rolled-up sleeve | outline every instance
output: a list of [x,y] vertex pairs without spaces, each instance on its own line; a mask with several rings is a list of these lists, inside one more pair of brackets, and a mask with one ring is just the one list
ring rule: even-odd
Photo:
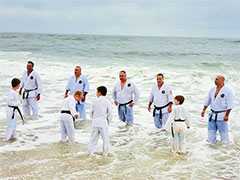
[[38,74],[36,74],[36,78],[37,90],[37,94],[41,94],[42,92],[42,82],[40,78],[40,75]]
[[113,89],[112,95],[113,101],[116,101],[117,100],[117,96],[116,85],[115,86]]
[[207,97],[206,98],[204,104],[204,106],[209,106],[211,103],[211,91],[213,90],[210,90]]
[[89,83],[87,77],[85,77],[85,82],[83,90],[84,93],[88,93],[89,91]]
[[137,104],[139,100],[139,95],[140,97],[139,91],[136,86],[137,85],[133,84],[135,86],[133,86],[134,100],[133,99],[134,104]]
[[227,109],[233,109],[234,106],[233,101],[233,94],[231,90],[229,90],[227,98]]

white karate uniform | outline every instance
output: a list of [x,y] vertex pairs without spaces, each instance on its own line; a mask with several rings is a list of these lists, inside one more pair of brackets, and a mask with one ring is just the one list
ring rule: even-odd
[[[205,106],[209,106],[210,104],[210,108],[215,111],[222,111],[230,109],[233,109],[233,94],[231,90],[225,85],[224,85],[219,92],[216,98],[214,96],[217,89],[217,87],[213,87],[209,92],[204,104]],[[218,113],[217,118],[218,121],[223,121],[224,115],[225,117],[226,112],[221,112],[223,113]],[[217,114],[211,112],[212,114],[212,119],[215,119],[215,115]]]
[[134,104],[137,104],[139,99],[139,92],[135,84],[132,82],[128,80],[127,80],[123,88],[121,88],[121,82],[119,81],[115,86],[113,90],[112,96],[114,101],[116,101],[120,104],[124,104],[132,100]]
[[[76,82],[76,77],[75,75],[71,77],[67,84],[66,89],[66,90],[70,91],[70,94],[73,95],[76,90],[80,90],[83,93],[88,93],[89,91],[89,83],[87,77],[84,75],[82,73]],[[79,103],[77,103],[77,111],[78,111],[80,115],[79,118],[86,119],[86,110],[85,106],[86,104],[85,100],[83,103],[80,99]]]
[[[76,111],[76,102],[74,97],[71,95],[64,99],[61,107],[61,111],[70,111],[71,114],[65,113],[61,113],[60,115],[61,133],[61,141],[64,142],[70,141],[68,142],[74,143],[75,141],[75,134],[74,127],[73,116],[78,114]],[[67,139],[68,137],[68,140]]]
[[[16,134],[17,118],[17,111],[16,109],[13,113],[13,108],[7,106],[18,106],[20,105],[20,101],[17,92],[11,89],[10,91],[9,89],[8,95],[6,100],[7,104],[6,110],[7,118],[7,127],[4,140],[7,141],[11,138],[16,138]],[[12,118],[13,114],[14,112],[14,118]]]
[[[160,89],[159,90],[158,85],[156,85],[153,87],[149,97],[149,102],[152,102],[154,106],[158,107],[162,107],[166,105],[171,102],[172,104],[174,99],[172,92],[169,86],[165,83],[164,82]],[[160,110],[155,110],[155,115],[154,119],[155,125],[157,128],[162,128],[162,126],[164,126],[168,118],[169,114],[168,110],[169,106],[165,106],[167,107],[161,109],[162,113],[162,118],[160,118],[159,113],[160,115]]]
[[89,85],[87,77],[84,75],[82,73],[76,82],[76,77],[75,75],[71,77],[67,84],[66,89],[66,90],[70,91],[70,94],[73,95],[76,90],[80,90],[83,94],[84,92],[88,93],[89,91]]
[[[230,109],[233,109],[233,94],[231,90],[225,85],[224,85],[219,92],[216,98],[214,96],[217,89],[217,87],[213,87],[209,92],[204,104],[205,106],[209,106],[210,104],[211,111],[209,115],[208,130],[208,140],[211,144],[216,142],[216,138],[217,130],[219,131],[221,142],[229,142],[228,123],[228,121],[223,121],[225,114],[226,116],[226,111]],[[219,112],[219,111],[223,111],[224,112]],[[220,113],[215,113],[218,112]]]
[[109,151],[109,137],[108,124],[111,122],[112,118],[112,106],[109,100],[106,99],[105,96],[99,96],[92,104],[90,112],[90,116],[92,117],[92,124],[91,137],[88,149],[88,153],[91,154],[92,154],[95,152],[97,143],[99,138],[100,133],[101,134],[103,141],[103,155],[106,156],[108,155]]
[[34,69],[29,75],[28,77],[27,73],[27,69],[23,74],[23,79],[22,79],[20,87],[25,89],[24,90],[24,91],[28,90],[30,92],[26,93],[23,92],[23,107],[24,115],[26,116],[30,116],[30,108],[31,106],[33,116],[38,116],[38,103],[36,98],[37,94],[41,94],[42,92],[42,83],[39,75]]
[[127,80],[123,88],[121,86],[121,82],[119,81],[115,86],[113,89],[113,93],[112,94],[113,100],[118,102],[119,106],[118,111],[119,117],[121,121],[126,122],[129,124],[132,124],[133,122],[133,117],[132,108],[127,105],[122,106],[121,104],[125,104],[131,102],[129,101],[133,101],[134,104],[137,104],[139,99],[139,92],[135,84],[132,82],[128,80]]
[[174,107],[164,127],[166,130],[172,133],[172,151],[175,152],[181,152],[185,153],[186,151],[186,135],[187,127],[190,128],[190,120],[188,111],[185,109],[183,105],[178,105]]

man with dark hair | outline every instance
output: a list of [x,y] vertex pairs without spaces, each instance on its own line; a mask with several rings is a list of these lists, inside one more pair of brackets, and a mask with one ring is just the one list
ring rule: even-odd
[[31,61],[26,62],[32,65],[32,67],[34,67],[34,63]]
[[164,75],[162,73],[158,73],[160,74],[157,74],[157,76],[161,76],[164,80]]
[[229,142],[228,122],[230,113],[233,108],[233,94],[230,88],[227,87],[224,83],[225,78],[221,75],[218,75],[215,79],[215,83],[216,87],[214,87],[210,90],[206,99],[205,102],[203,109],[200,116],[204,117],[205,111],[210,104],[211,111],[209,115],[208,128],[208,140],[211,144],[216,142],[216,135],[218,130],[219,132],[221,140],[221,142]]
[[119,76],[120,81],[116,84],[113,90],[112,96],[115,104],[117,106],[118,104],[118,113],[120,120],[127,123],[127,125],[132,125],[133,123],[133,113],[132,111],[134,104],[137,104],[139,99],[139,92],[137,88],[134,83],[128,80],[127,81],[127,76],[125,71],[120,71]]
[[172,110],[173,98],[172,92],[169,86],[165,83],[164,82],[164,78],[163,74],[159,73],[157,76],[157,85],[155,85],[152,89],[149,99],[148,111],[151,112],[151,108],[152,102],[154,105],[153,115],[154,119],[155,125],[157,128],[162,128],[165,124]]
[[42,92],[42,83],[39,74],[33,69],[34,65],[35,64],[31,61],[28,61],[27,65],[27,69],[23,74],[23,78],[20,87],[21,87],[19,92],[20,96],[22,93],[22,89],[24,89],[23,96],[23,105],[24,115],[26,116],[30,116],[30,107],[32,110],[32,115],[36,117],[38,116],[38,102],[36,101],[40,100],[40,95]]
[[74,72],[75,75],[71,77],[67,84],[65,94],[65,99],[68,95],[69,90],[71,95],[73,95],[73,94],[76,90],[80,90],[83,94],[83,98],[77,102],[76,107],[77,112],[80,114],[79,118],[86,120],[86,102],[85,102],[87,94],[88,94],[89,90],[89,85],[87,77],[81,73],[81,68],[80,66],[76,66]]

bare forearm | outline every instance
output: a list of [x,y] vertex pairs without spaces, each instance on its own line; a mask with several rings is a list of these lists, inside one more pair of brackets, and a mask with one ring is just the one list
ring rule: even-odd
[[152,103],[153,102],[149,102],[148,107],[151,107]]
[[65,93],[65,97],[69,96],[68,95],[69,90],[66,90]]
[[148,107],[148,111],[151,112],[151,108],[152,102],[149,102]]
[[207,106],[204,106],[202,112],[201,111],[201,116],[204,117],[205,111],[207,108]]
[[204,112],[207,108],[207,106],[204,106],[203,109]]
[[231,111],[231,109],[228,109],[225,116],[229,116],[229,115]]

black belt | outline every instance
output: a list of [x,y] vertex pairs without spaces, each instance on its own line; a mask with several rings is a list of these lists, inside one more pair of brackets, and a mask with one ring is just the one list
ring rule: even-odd
[[119,104],[118,108],[119,108],[120,111],[120,106],[124,106],[125,108],[125,114],[127,114],[127,109],[126,105],[127,105],[133,102],[133,100],[132,100],[128,102],[123,104]]
[[73,120],[74,124],[74,128],[76,128],[75,125],[75,120],[74,115],[73,117],[70,111],[68,110],[62,110],[61,113],[71,114],[70,115],[72,116]]
[[172,137],[174,137],[173,124],[171,124],[171,129]]
[[175,122],[184,122],[186,120],[178,119],[174,119]]
[[217,117],[218,113],[226,112],[226,110],[220,111],[215,111],[211,109],[212,112],[209,118],[209,121],[213,120],[212,119],[212,114],[215,113],[215,122],[217,122]]
[[18,106],[12,106],[8,105],[8,107],[13,108],[13,112],[12,119],[14,119],[15,114],[15,110],[17,110],[22,120],[22,121],[24,125],[24,120],[21,112]]
[[162,109],[168,106],[169,106],[170,102],[169,103],[161,107],[158,107],[154,105],[153,116],[154,118],[155,116],[156,110],[160,110],[160,119],[162,119]]
[[30,92],[38,89],[36,87],[35,89],[31,89],[31,90],[24,89],[22,100],[23,99],[25,98],[25,93],[27,93],[26,98],[27,99],[28,99],[29,93]]

